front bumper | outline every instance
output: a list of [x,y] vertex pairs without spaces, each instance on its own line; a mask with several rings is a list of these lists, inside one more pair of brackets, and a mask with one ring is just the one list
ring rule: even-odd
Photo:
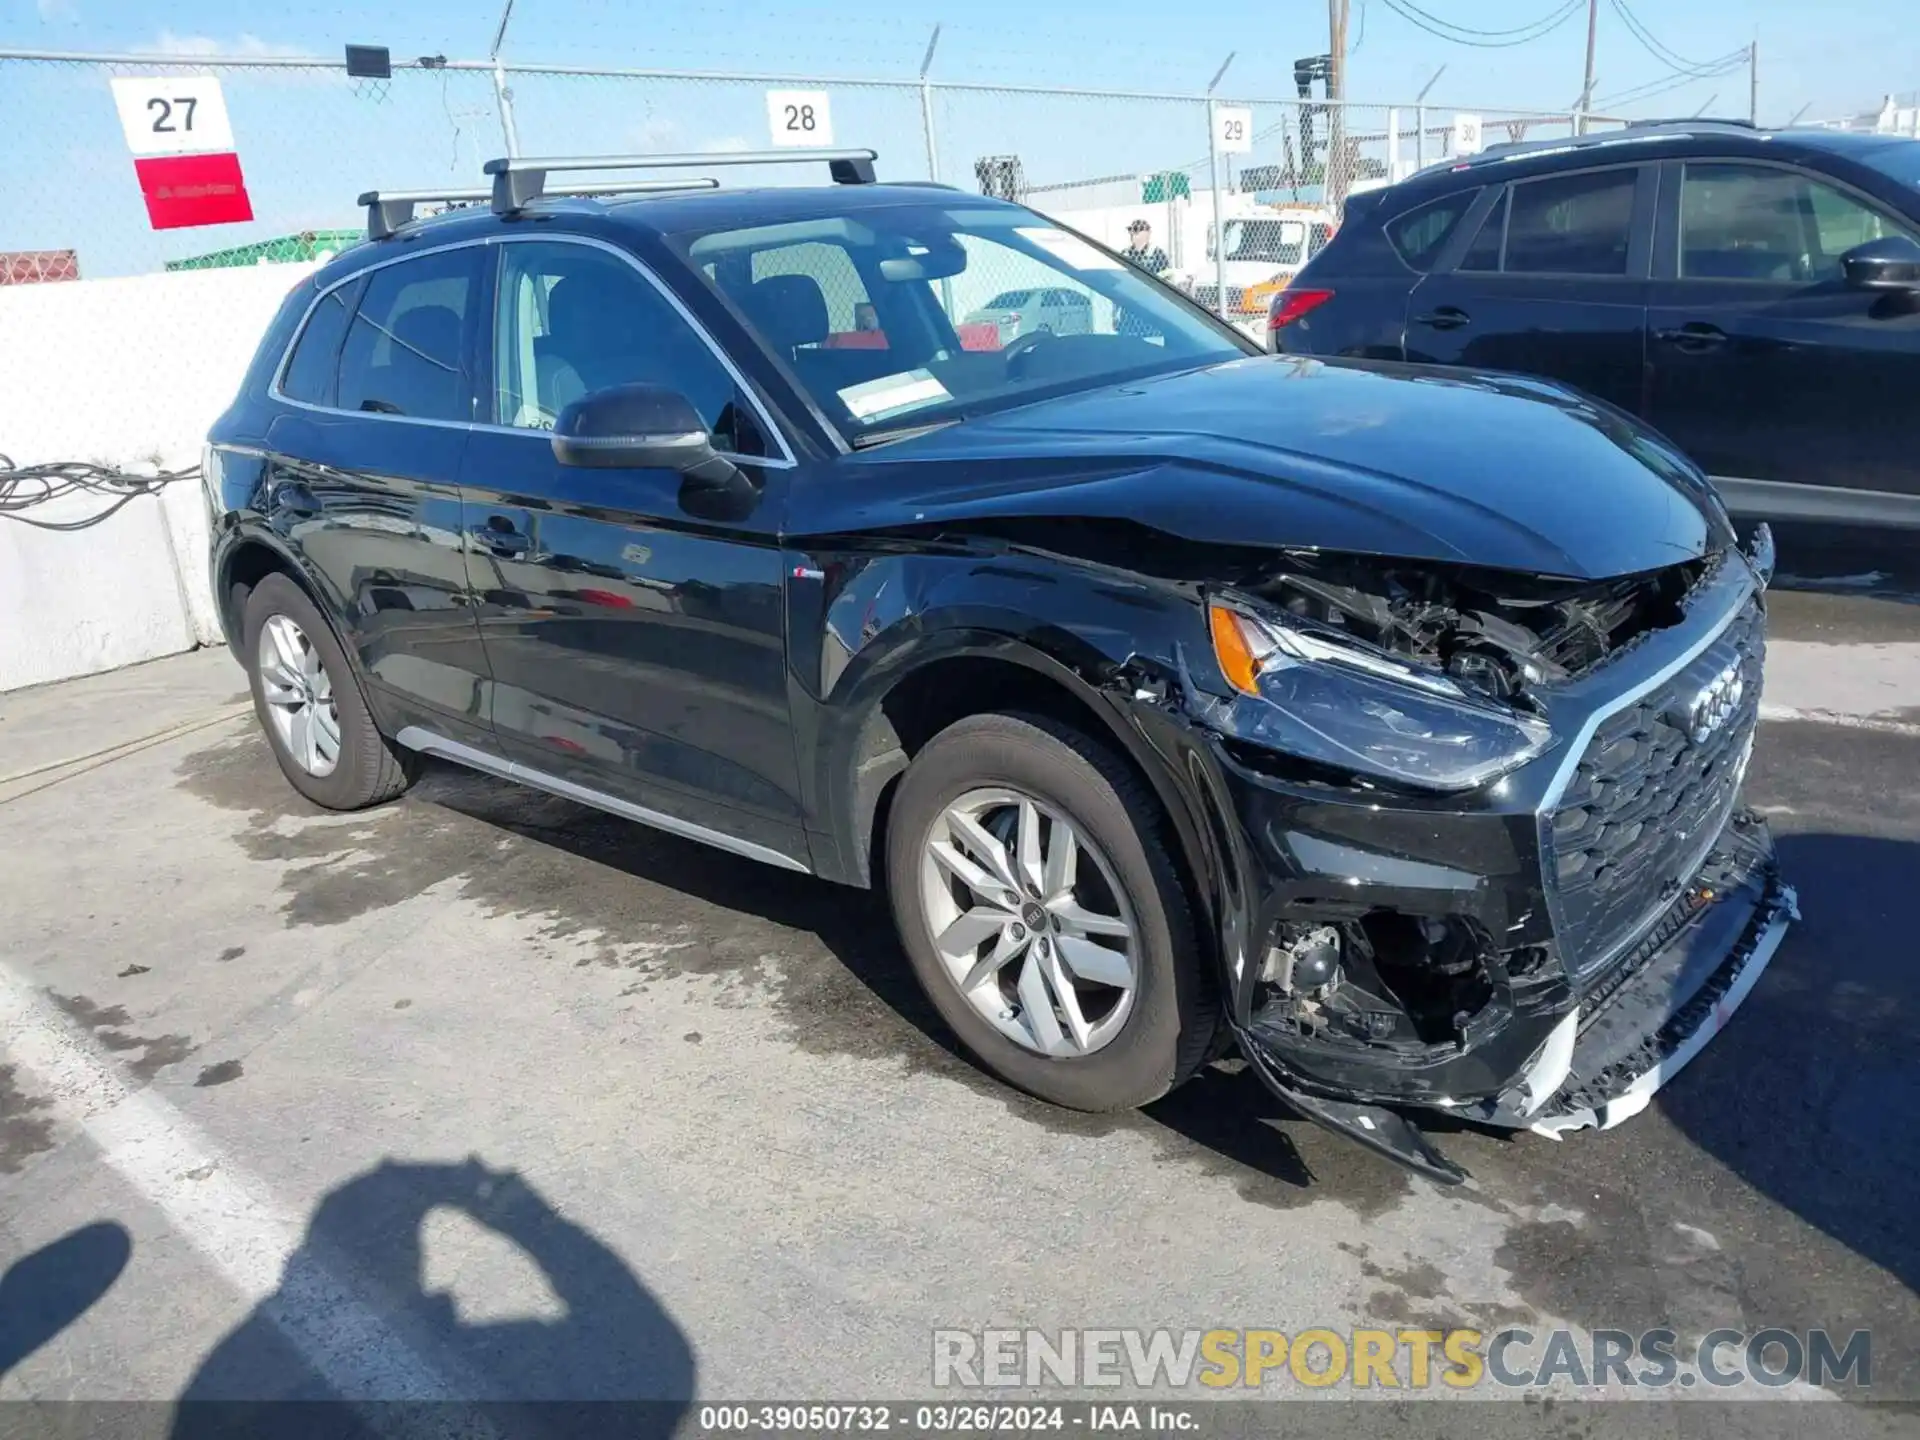
[[[1409,1107],[1552,1135],[1626,1120],[1715,1036],[1758,979],[1795,914],[1793,894],[1778,875],[1765,822],[1736,805],[1757,724],[1765,625],[1759,569],[1733,563],[1692,606],[1686,621],[1555,696],[1554,730],[1569,742],[1482,792],[1453,798],[1350,791],[1294,772],[1224,737],[1213,746],[1244,898],[1238,954],[1228,945],[1233,1023],[1244,1050],[1270,1086],[1318,1120],[1441,1177],[1458,1174],[1418,1138],[1383,1139]],[[1336,925],[1363,943],[1380,918],[1467,938],[1487,981],[1465,1008],[1418,1009],[1392,973],[1358,971],[1357,999],[1344,1015],[1275,984],[1282,939],[1305,925]],[[1700,725],[1700,698],[1729,692],[1737,698],[1729,718]]]
[[[1634,1116],[1721,1031],[1759,979],[1798,913],[1796,892],[1779,877],[1763,821],[1749,812],[1736,816],[1677,908],[1642,946],[1556,1028],[1571,1044],[1552,1045],[1541,1058],[1559,1068],[1554,1051],[1567,1049],[1565,1068],[1557,1086],[1544,1085],[1551,1075],[1529,1074],[1518,1088],[1519,1103],[1494,1105],[1485,1117],[1490,1123],[1520,1126],[1553,1138],[1580,1128],[1610,1128]],[[1691,903],[1702,892],[1713,894],[1711,902]]]

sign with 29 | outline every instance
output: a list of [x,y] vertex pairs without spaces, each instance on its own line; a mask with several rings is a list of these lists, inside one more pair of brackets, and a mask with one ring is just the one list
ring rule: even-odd
[[1248,153],[1253,149],[1252,112],[1250,108],[1233,106],[1215,106],[1213,113],[1214,138],[1217,150],[1223,154]]

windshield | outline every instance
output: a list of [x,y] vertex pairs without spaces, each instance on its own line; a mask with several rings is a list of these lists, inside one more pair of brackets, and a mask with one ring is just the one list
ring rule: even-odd
[[671,240],[851,444],[875,443],[882,434],[973,416],[1055,395],[1241,357],[1255,349],[1250,342],[1111,253],[1020,207],[962,202],[862,208],[852,213],[750,228],[679,234]]

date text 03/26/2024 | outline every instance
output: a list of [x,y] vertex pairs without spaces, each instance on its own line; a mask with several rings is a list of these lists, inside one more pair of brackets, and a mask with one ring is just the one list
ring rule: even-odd
[[979,1402],[709,1405],[698,1408],[696,1433],[707,1435],[747,1434],[924,1433],[1058,1433],[1076,1431],[1123,1434],[1190,1433],[1201,1428],[1193,1407],[1143,1403],[1063,1403],[1001,1404]]

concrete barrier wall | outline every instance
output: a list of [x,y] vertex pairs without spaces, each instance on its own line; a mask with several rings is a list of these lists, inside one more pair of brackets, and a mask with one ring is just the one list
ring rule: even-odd
[[[0,288],[0,451],[20,465],[66,460],[178,469],[198,462],[206,430],[233,398],[259,339],[286,292],[315,268],[308,263]],[[70,532],[46,530],[0,516],[0,692],[96,672],[218,642],[220,631],[205,572],[207,534],[205,500],[198,483],[183,482],[132,502],[101,524]],[[43,522],[69,521],[101,510],[101,498],[83,495],[35,506],[25,518]]]

